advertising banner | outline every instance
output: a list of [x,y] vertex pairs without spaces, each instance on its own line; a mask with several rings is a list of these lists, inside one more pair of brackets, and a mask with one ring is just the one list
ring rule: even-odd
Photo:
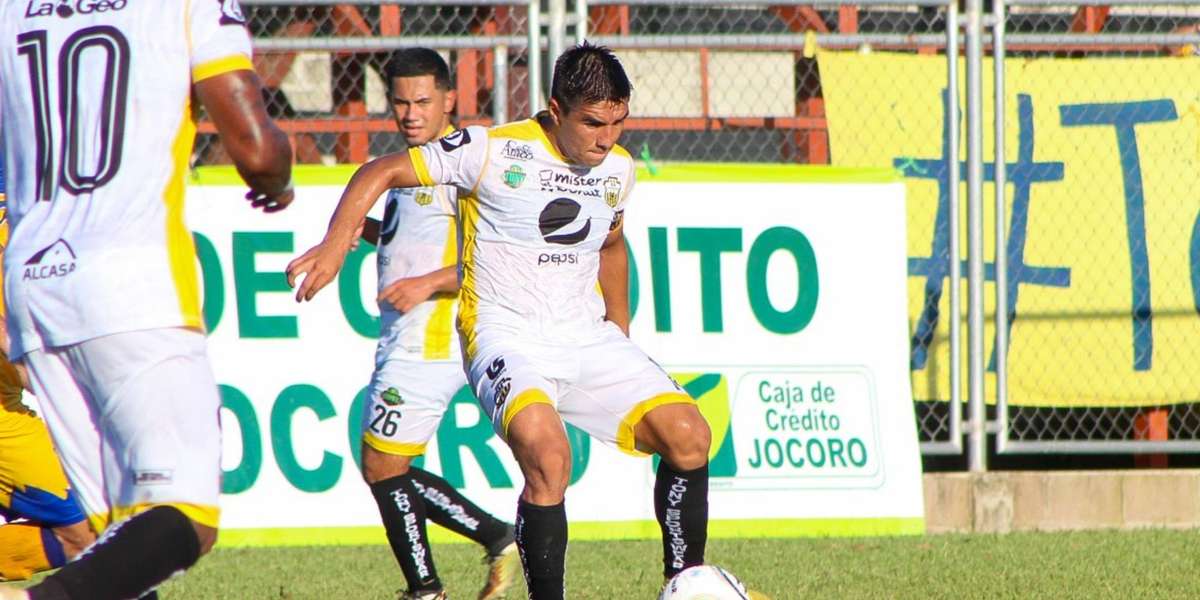
[[[792,170],[768,183],[721,181],[719,169],[699,180],[685,169],[667,169],[656,179],[644,178],[635,189],[626,221],[634,315],[631,336],[695,398],[712,427],[710,533],[719,537],[919,533],[924,531],[920,468],[908,375],[903,184],[886,172],[816,183]],[[320,239],[341,191],[341,185],[300,185],[292,208],[267,216],[244,207],[242,186],[203,184],[226,180],[203,175],[188,191],[189,221],[198,243],[212,362],[223,393],[224,460],[223,539],[226,543],[379,542],[378,514],[357,468],[361,413],[373,362],[378,323],[374,247],[364,244],[351,254],[341,275],[311,303],[295,304],[283,274],[287,262]],[[659,537],[652,501],[655,459],[630,457],[569,427],[573,450],[572,480],[566,503],[573,538]],[[512,520],[522,483],[519,469],[465,387],[455,397],[422,463],[502,518]]]

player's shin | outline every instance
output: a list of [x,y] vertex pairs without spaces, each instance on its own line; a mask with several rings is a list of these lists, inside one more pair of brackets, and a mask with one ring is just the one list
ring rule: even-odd
[[426,516],[435,523],[476,542],[487,549],[489,556],[498,555],[512,540],[512,532],[508,524],[496,518],[473,503],[460,493],[447,481],[436,475],[415,467],[410,467],[408,474],[411,478],[418,492],[424,501]]
[[370,488],[381,515],[389,543],[405,577],[410,593],[441,590],[442,586],[434,565],[425,525],[426,513],[424,505],[410,476],[405,474],[370,484]]
[[531,600],[563,600],[565,596],[565,561],[568,533],[565,504],[561,502],[552,506],[539,506],[520,500],[518,506],[518,512],[516,524],[516,538]]
[[33,525],[14,523],[0,527],[0,562],[0,581],[13,581],[27,579],[35,573],[59,567],[66,563],[66,556],[62,545],[55,536],[52,530]]
[[670,578],[687,567],[703,564],[707,535],[708,513],[708,465],[686,471],[677,470],[664,460],[659,463],[654,490],[655,513],[662,532],[663,547],[664,577]]
[[201,544],[191,520],[176,508],[169,506],[156,506],[108,529],[97,542],[79,557],[29,590],[31,600],[118,600],[144,597],[168,578],[189,568],[200,558]]

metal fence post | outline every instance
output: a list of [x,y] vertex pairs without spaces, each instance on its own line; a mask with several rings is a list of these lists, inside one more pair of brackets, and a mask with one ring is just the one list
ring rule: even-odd
[[961,25],[959,18],[957,0],[950,0],[946,9],[947,102],[947,165],[949,181],[948,216],[950,227],[948,245],[950,264],[949,320],[950,342],[950,392],[949,433],[955,454],[962,454],[961,426],[962,418],[962,394],[961,259],[961,223],[960,122],[959,115],[961,111],[959,91],[960,81],[958,60],[960,52],[959,40]]
[[576,0],[575,7],[575,40],[576,44],[582,44],[587,38],[589,25],[588,21],[589,15],[588,4],[587,0]]
[[529,115],[537,114],[542,108],[543,87],[541,49],[541,27],[540,0],[529,0],[527,21],[528,35],[527,60],[527,77],[529,92]]
[[548,63],[552,66],[565,49],[565,42],[567,22],[566,13],[566,0],[548,0],[548,16],[547,29],[548,51]]
[[495,81],[493,91],[493,122],[498,125],[508,122],[509,78],[508,66],[509,56],[508,45],[500,44],[495,47],[493,65]]
[[966,18],[967,128],[968,214],[968,359],[969,386],[968,457],[969,469],[973,472],[986,472],[986,414],[984,394],[984,309],[983,286],[984,276],[983,253],[983,210],[982,187],[983,176],[982,135],[982,0],[968,0]]
[[993,0],[992,38],[994,74],[994,174],[995,226],[994,233],[995,297],[995,326],[996,330],[993,353],[995,360],[996,384],[996,447],[998,452],[1003,451],[1007,433],[1007,365],[1009,313],[1008,302],[1008,292],[1007,209],[1007,182],[1005,140],[1006,122],[1005,47],[1006,11],[1005,0]]

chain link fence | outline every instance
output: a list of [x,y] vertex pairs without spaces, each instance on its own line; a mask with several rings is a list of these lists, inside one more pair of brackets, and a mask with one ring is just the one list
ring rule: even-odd
[[[691,2],[594,0],[586,5],[571,5],[571,14],[586,11],[586,37],[618,49],[636,88],[624,145],[652,160],[826,164],[830,161],[819,75],[814,57],[805,55],[806,33],[815,32],[825,48],[853,48],[878,35],[896,39],[944,32],[941,7],[876,2],[855,6],[792,0],[770,3],[760,0],[732,5],[705,0]],[[421,44],[440,50],[452,67],[459,99],[456,118],[463,124],[483,124],[527,117],[539,102],[530,102],[528,38],[529,3],[488,0],[441,2],[422,0],[399,3],[365,0],[350,4],[305,0],[283,3],[242,0],[256,48],[255,65],[268,89],[268,108],[293,139],[299,163],[361,162],[369,157],[397,149],[380,74],[388,50]],[[196,164],[227,163],[209,125],[202,123]],[[547,86],[551,61],[542,42],[543,88]],[[543,23],[553,19],[553,1],[538,4]],[[879,47],[895,47],[881,37]],[[911,40],[897,45],[916,49]]]
[[[1025,90],[1011,89],[1006,101],[1018,104],[1018,116],[1006,125],[1012,140],[1031,149],[1016,159],[1063,164],[1059,180],[1076,192],[1067,210],[1047,210],[1035,192],[1013,193],[1007,255],[1010,278],[1009,311],[1013,322],[1027,321],[1010,341],[1010,393],[997,404],[997,448],[1003,452],[1138,452],[1193,451],[1200,447],[1200,373],[1188,366],[1195,361],[1191,321],[1195,320],[1196,223],[1195,178],[1186,173],[1195,165],[1197,149],[1174,125],[1195,118],[1197,95],[1179,84],[1193,59],[1167,60],[1194,54],[1200,6],[1130,1],[1114,4],[1060,5],[1034,0],[1010,0],[1006,23],[1007,62],[1067,57],[1075,60],[1076,85],[1121,89],[1101,102],[1072,102],[1058,107],[1058,121],[1070,135],[1066,143],[1036,148],[1037,106]],[[1021,304],[1019,286],[1041,284],[1025,277],[1033,268],[1071,269],[1071,287],[1092,286],[1095,300],[1070,315],[1056,315],[1048,308]],[[1018,377],[1027,381],[1058,382],[1073,393],[1063,407],[1017,401],[1030,392],[1028,384],[1014,385]],[[1081,234],[1052,243],[1043,242],[1034,261],[1023,253],[1038,232],[1031,228],[1037,218],[1062,231]],[[1060,259],[1086,253],[1095,257],[1094,262]],[[1104,278],[1089,271],[1103,267]],[[1069,347],[1060,340],[1075,338]],[[1065,34],[1049,40],[1045,34]],[[1176,172],[1170,165],[1187,165]]]
[[[966,309],[955,290],[967,290],[966,236],[955,235],[965,213],[965,96],[946,92],[962,88],[960,48],[958,5],[944,0],[842,4],[800,0],[721,2],[714,0],[592,0],[586,4],[476,0],[335,3],[304,0],[282,3],[242,0],[256,46],[255,65],[268,88],[268,108],[292,138],[299,163],[352,163],[402,148],[388,110],[380,69],[389,51],[404,46],[432,46],[448,59],[458,96],[458,123],[487,124],[526,117],[543,104],[553,54],[570,32],[617,49],[636,89],[622,144],[648,161],[797,163],[896,167],[907,177],[911,204],[924,198],[931,243],[909,259],[910,296],[920,299],[911,317],[914,393],[920,440],[925,453],[961,453]],[[1171,109],[1153,99],[1171,97],[1197,52],[1200,6],[1130,0],[1120,3],[1008,0],[1004,25],[1005,174],[997,174],[987,130],[983,167],[989,182],[1007,176],[1004,226],[986,234],[989,255],[997,240],[1006,249],[999,264],[986,264],[987,295],[1002,287],[1008,352],[996,357],[992,341],[986,342],[988,417],[1001,451],[1129,452],[1189,449],[1200,436],[1200,372],[1190,368],[1189,323],[1200,310],[1200,233],[1193,233],[1196,181],[1160,167],[1153,152],[1200,158],[1200,139],[1161,133],[1154,123],[1200,119],[1200,95],[1176,96]],[[879,68],[857,75],[861,96],[830,102],[836,83],[822,51],[937,59],[916,70]],[[1113,102],[1070,108],[1042,106],[1027,82],[1039,59],[1051,59],[1064,75],[1058,86],[1104,89]],[[1063,305],[1023,298],[1025,289],[1069,290],[1073,287],[1106,299],[1062,311]],[[202,123],[195,161],[199,164],[227,162],[208,124]],[[1040,181],[1072,181],[1073,195],[1050,208]],[[922,151],[871,154],[878,145],[898,147],[931,131],[936,141]],[[1049,126],[1087,133],[1051,148],[1039,141]],[[904,101],[919,118],[894,124],[883,106]],[[984,114],[991,122],[991,66],[984,68]],[[842,121],[877,124],[830,134],[838,110]],[[1060,253],[1094,258],[1094,264],[1054,262]],[[1120,95],[1125,86],[1145,88],[1151,101]],[[1140,111],[1126,130],[1111,122],[1130,111]],[[1068,397],[1048,398],[1041,387],[1068,389]],[[997,311],[994,301],[986,309],[989,323]],[[984,33],[985,54],[996,36]],[[1107,264],[1107,277],[1088,271]],[[1134,65],[1112,61],[1154,58]]]
[[[361,163],[374,156],[403,149],[403,139],[396,135],[381,71],[390,51],[403,47],[424,46],[438,50],[448,62],[457,98],[456,118],[461,125],[484,124],[510,120],[529,114],[526,39],[528,9],[522,2],[408,0],[404,4],[366,0],[351,4],[303,1],[280,3],[243,0],[242,5],[255,46],[254,66],[265,84],[268,111],[290,136],[299,163]],[[202,122],[194,160],[199,164],[228,163],[210,126]]]

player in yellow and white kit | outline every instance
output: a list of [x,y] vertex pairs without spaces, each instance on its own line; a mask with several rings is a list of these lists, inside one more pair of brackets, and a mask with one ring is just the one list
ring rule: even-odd
[[[368,403],[363,412],[362,472],[379,509],[390,544],[407,582],[407,597],[419,600],[445,598],[425,530],[426,517],[486,547],[490,569],[478,600],[491,600],[502,595],[515,579],[518,559],[511,526],[476,506],[441,477],[411,465],[412,459],[423,454],[455,393],[466,384],[457,337],[452,328],[457,311],[457,248],[454,217],[458,190],[449,186],[392,189],[387,194],[383,222],[368,219],[363,238],[378,246],[377,257],[381,327]],[[419,146],[453,130],[449,122],[455,99],[446,62],[429,48],[411,48],[394,52],[384,69],[397,126],[410,146]]]
[[68,477],[90,521],[103,535],[85,554],[27,591],[0,588],[0,598],[112,600],[148,596],[159,583],[194,564],[215,542],[219,516],[220,461],[219,396],[207,358],[201,318],[195,249],[183,216],[183,182],[195,135],[193,96],[203,104],[250,189],[251,205],[278,211],[291,202],[290,145],[265,114],[261,84],[251,69],[249,37],[236,0],[167,0],[149,3],[118,0],[100,3],[0,3],[0,138],[6,153],[11,240],[3,260],[12,358],[24,363]]
[[[522,122],[492,128],[470,127],[408,152],[381,157],[359,169],[347,187],[323,242],[289,264],[289,281],[294,284],[303,276],[296,298],[309,299],[337,275],[361,218],[381,192],[388,188],[449,183],[460,189],[461,297],[459,324],[469,381],[497,430],[509,443],[526,479],[517,517],[517,538],[532,599],[563,599],[567,524],[563,501],[570,470],[570,449],[562,424],[564,419],[603,441],[631,453],[657,453],[662,457],[654,492],[656,513],[663,536],[665,577],[703,561],[707,524],[708,454],[711,434],[694,401],[628,338],[628,268],[621,220],[634,178],[634,160],[616,144],[627,115],[631,86],[619,62],[607,49],[583,44],[564,53],[556,62],[549,111]],[[593,290],[599,280],[602,296]]]
[[[0,581],[26,579],[37,572],[60,567],[94,541],[95,536],[78,505],[57,458],[44,422],[22,402],[23,377],[8,359],[8,338],[6,328],[0,322],[0,515],[9,522],[0,527]],[[3,214],[5,201],[3,157],[0,153],[0,252],[7,243],[8,228]]]

